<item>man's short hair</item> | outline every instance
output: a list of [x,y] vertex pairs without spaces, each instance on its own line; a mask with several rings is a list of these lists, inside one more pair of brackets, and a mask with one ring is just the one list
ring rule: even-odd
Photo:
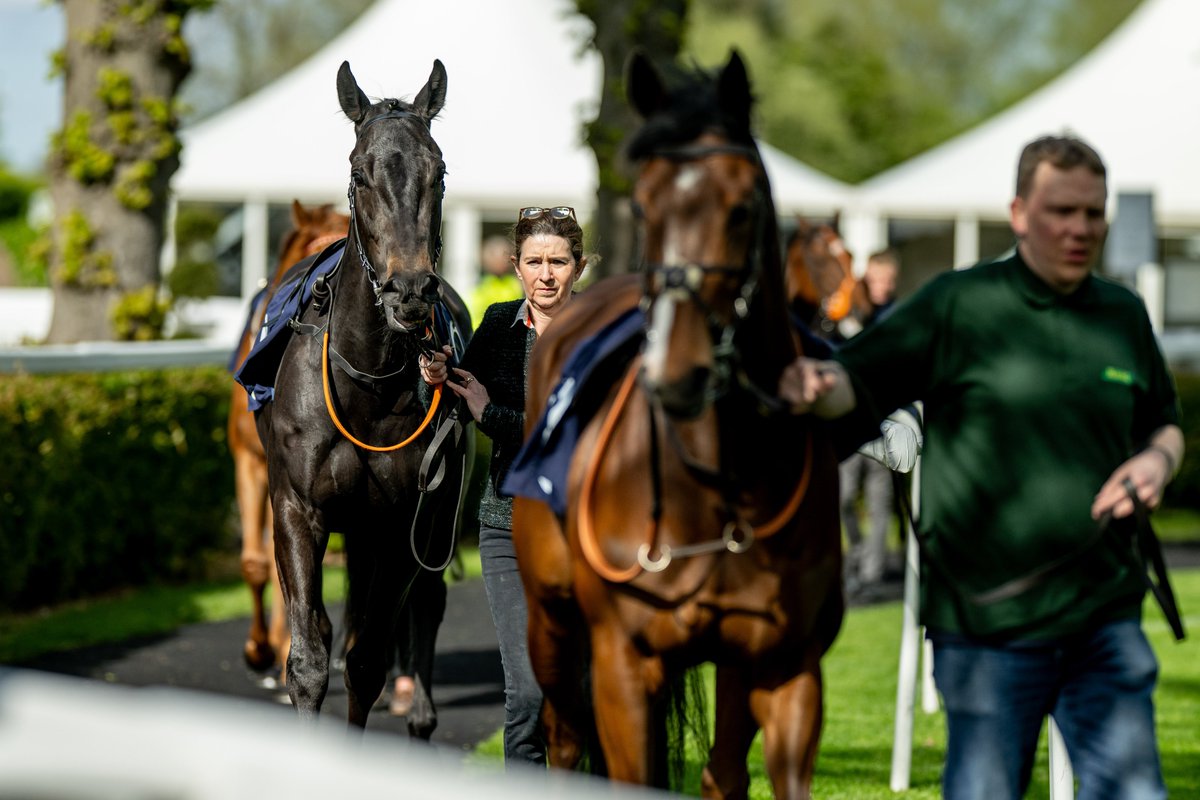
[[1072,136],[1043,136],[1027,144],[1020,155],[1017,172],[1016,197],[1027,198],[1032,186],[1034,175],[1038,165],[1043,162],[1048,162],[1055,168],[1065,170],[1083,166],[1101,178],[1106,178],[1106,168],[1098,153],[1089,145],[1080,139]]
[[868,266],[873,263],[889,265],[899,272],[900,264],[899,254],[893,248],[887,248],[874,252],[870,254],[867,260]]

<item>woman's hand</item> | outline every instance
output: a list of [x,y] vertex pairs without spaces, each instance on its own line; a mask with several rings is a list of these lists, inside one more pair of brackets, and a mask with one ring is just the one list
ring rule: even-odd
[[430,385],[436,385],[446,382],[448,375],[447,358],[454,353],[450,345],[444,345],[440,353],[436,351],[427,356],[423,355],[418,357],[418,365],[423,379]]
[[490,403],[490,397],[485,387],[480,383],[468,372],[459,368],[453,368],[454,373],[461,379],[461,383],[451,382],[446,382],[446,386],[458,396],[464,399],[471,414],[477,422],[481,422],[484,411]]

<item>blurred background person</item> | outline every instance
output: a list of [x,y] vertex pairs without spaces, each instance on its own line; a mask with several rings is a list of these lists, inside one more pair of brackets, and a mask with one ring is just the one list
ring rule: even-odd
[[[845,563],[845,586],[850,595],[868,595],[876,591],[885,578],[888,558],[888,534],[895,510],[893,475],[888,466],[860,451],[852,454],[839,467],[841,515],[848,547]],[[860,322],[865,331],[888,313],[895,303],[900,261],[894,251],[884,249],[869,256],[862,282],[871,308]],[[863,510],[866,517],[867,529],[864,536],[862,521]]]
[[481,245],[481,276],[479,282],[472,291],[468,301],[468,307],[474,327],[479,325],[488,307],[493,304],[522,297],[522,285],[514,271],[512,262],[513,248],[511,241],[507,237],[500,235],[493,235],[486,238]]

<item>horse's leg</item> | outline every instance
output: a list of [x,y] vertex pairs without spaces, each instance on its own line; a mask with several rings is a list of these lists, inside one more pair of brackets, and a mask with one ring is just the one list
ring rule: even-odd
[[437,727],[437,714],[432,698],[432,680],[437,632],[443,618],[446,605],[447,589],[441,573],[420,569],[406,605],[405,613],[409,614],[408,625],[409,634],[405,643],[410,648],[408,660],[415,686],[412,706],[407,716],[408,727],[411,736],[428,740]]
[[587,685],[587,666],[586,625],[573,596],[570,552],[557,519],[546,504],[515,498],[513,540],[526,597],[529,656],[534,675],[543,692],[542,723],[547,745],[547,760],[551,767],[574,770],[587,750],[590,772],[603,774],[603,756],[597,745],[589,698],[580,688]]
[[[386,678],[389,656],[400,607],[401,590],[411,581],[411,573],[399,570],[395,552],[388,548],[378,549],[372,541],[361,541],[359,536],[351,534],[345,537],[348,580],[348,595],[346,601],[346,640],[349,646],[345,655],[344,681],[347,691],[348,721],[351,726],[364,728],[371,708],[380,695]],[[397,574],[388,577],[387,571],[397,569]]]
[[715,683],[715,736],[708,762],[702,774],[701,792],[703,797],[730,800],[748,797],[749,779],[747,756],[758,727],[750,711],[749,688],[744,669],[727,666],[717,667]]
[[268,542],[264,542],[265,515],[264,508],[268,505],[266,467],[261,458],[241,447],[234,447],[235,487],[241,525],[242,542],[241,553],[241,573],[250,590],[252,609],[248,637],[244,645],[244,657],[248,665],[257,670],[265,669],[275,664],[276,654],[269,640],[263,600],[264,587],[274,571],[273,556]]
[[[546,738],[548,763],[553,767],[571,770],[577,767],[586,749],[591,716],[586,707],[588,699],[579,689],[585,684],[584,657],[578,636],[584,625],[577,612],[570,615],[571,621],[564,620],[527,591],[529,643],[530,658],[534,673],[543,691],[542,722]],[[601,753],[589,753],[595,773]]]
[[598,734],[606,759],[609,777],[614,780],[646,785],[660,777],[656,754],[666,734],[653,723],[660,721],[660,714],[651,712],[651,698],[658,694],[664,683],[662,659],[642,657],[622,629],[614,621],[592,626],[592,675],[593,697]]
[[304,506],[285,488],[275,496],[275,554],[291,635],[291,644],[286,664],[288,692],[293,705],[302,718],[315,720],[328,689],[330,648],[332,641],[332,626],[323,603],[321,563],[328,536],[315,511]]
[[772,781],[775,797],[797,800],[806,800],[811,797],[811,786],[823,717],[822,680],[820,665],[820,647],[814,642],[807,646],[798,673],[780,685],[751,691],[751,710],[764,732],[763,746],[766,770]]
[[266,519],[265,534],[267,545],[267,552],[271,554],[270,564],[271,594],[272,607],[268,633],[268,641],[275,654],[275,659],[281,670],[280,682],[286,683],[286,663],[290,646],[290,633],[278,569],[274,556],[274,521],[270,502],[266,499],[264,511]]

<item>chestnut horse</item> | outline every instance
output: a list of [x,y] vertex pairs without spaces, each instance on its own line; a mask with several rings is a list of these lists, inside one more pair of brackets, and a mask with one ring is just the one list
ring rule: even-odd
[[[821,658],[836,636],[843,614],[836,458],[825,427],[810,417],[790,415],[775,398],[779,375],[801,350],[788,318],[771,188],[750,129],[751,94],[743,62],[735,52],[717,76],[684,72],[670,85],[640,54],[629,62],[627,93],[645,124],[630,142],[629,155],[640,164],[633,196],[643,225],[643,274],[608,279],[579,294],[539,340],[531,356],[526,416],[530,433],[568,356],[579,342],[639,303],[646,317],[645,345],[611,387],[574,448],[567,479],[567,512],[561,519],[542,500],[516,497],[513,537],[528,601],[531,661],[545,695],[543,715],[551,764],[574,767],[594,731],[610,776],[621,781],[665,785],[667,778],[666,699],[684,670],[708,660],[716,664],[716,734],[702,781],[706,797],[745,797],[748,789],[747,752],[759,728],[763,730],[767,770],[778,797],[808,797],[822,718]],[[590,698],[579,693],[590,665]]]
[[[241,572],[250,590],[253,606],[249,630],[243,651],[246,664],[259,671],[276,666],[282,668],[286,661],[289,633],[274,559],[272,522],[267,493],[267,469],[266,458],[243,387],[235,384],[232,393],[228,423],[228,441],[235,468],[235,488],[242,530]],[[267,289],[277,287],[283,274],[294,264],[346,236],[350,217],[334,210],[332,205],[306,207],[293,200],[291,211],[292,228],[283,236],[277,267]],[[266,295],[252,309],[235,357],[238,364],[244,361],[261,326]],[[272,586],[272,614],[268,625],[263,596],[268,579]]]
[[809,328],[812,333],[825,338],[846,339],[861,330],[861,321],[870,313],[871,307],[864,288],[853,272],[852,256],[845,247],[834,225],[825,223],[813,224],[803,218],[798,218],[796,229],[789,238],[786,248],[785,269],[785,288],[796,323]]
[[293,321],[275,377],[275,397],[254,413],[268,463],[269,492],[275,521],[275,554],[291,632],[286,685],[293,706],[304,720],[316,719],[328,688],[333,628],[323,602],[321,563],[331,530],[344,536],[347,574],[345,681],[350,725],[362,727],[384,684],[398,620],[410,626],[400,642],[413,650],[412,668],[418,691],[407,722],[411,734],[428,739],[437,723],[430,695],[434,645],[447,594],[439,573],[450,560],[458,490],[448,478],[437,498],[420,492],[421,463],[433,440],[442,387],[431,390],[420,377],[417,357],[441,346],[435,334],[444,309],[469,333],[469,316],[456,292],[437,274],[445,165],[430,128],[446,97],[446,71],[437,60],[430,75],[411,103],[391,98],[374,103],[363,93],[346,62],[338,69],[337,92],[342,110],[354,125],[355,143],[349,158],[349,237],[335,270],[314,283],[313,296]]

